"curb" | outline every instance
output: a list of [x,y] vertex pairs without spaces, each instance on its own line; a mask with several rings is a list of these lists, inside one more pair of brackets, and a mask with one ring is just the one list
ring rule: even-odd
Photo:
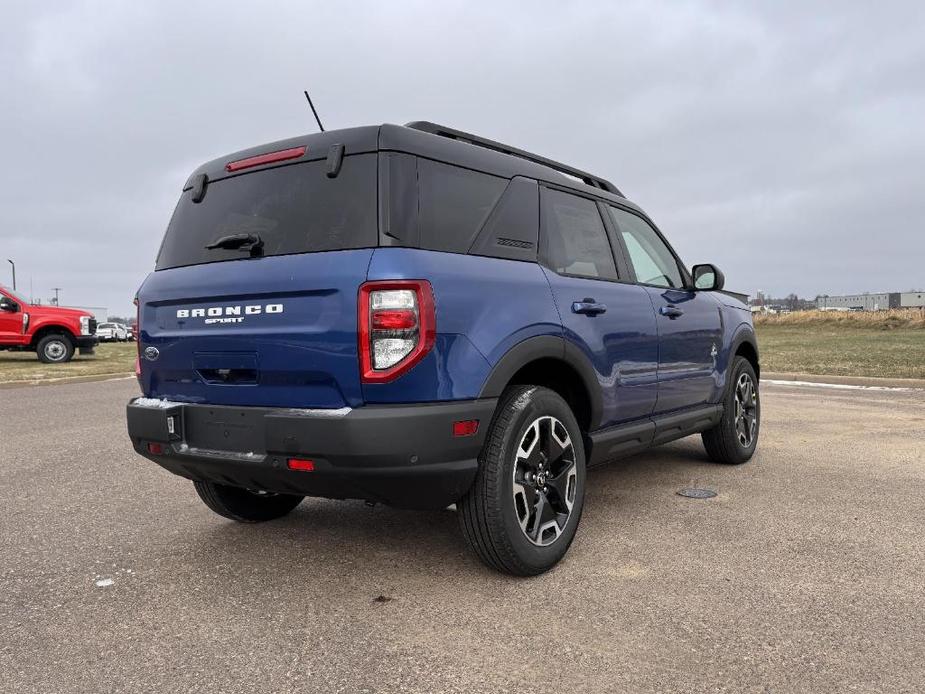
[[826,375],[799,373],[791,373],[769,372],[762,371],[761,380],[801,381],[810,383],[898,388],[910,388],[925,389],[925,379],[887,378]]
[[134,378],[134,373],[117,372],[115,373],[79,376],[46,379],[30,380],[20,380],[16,381],[0,382],[0,390],[27,387],[56,385],[115,380],[122,380],[130,378]]

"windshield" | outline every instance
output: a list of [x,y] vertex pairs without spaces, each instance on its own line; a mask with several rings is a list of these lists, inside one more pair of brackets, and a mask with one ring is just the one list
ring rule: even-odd
[[256,255],[266,256],[371,247],[378,244],[377,154],[360,154],[346,157],[338,176],[327,177],[327,164],[324,160],[279,167],[236,176],[208,183],[202,202],[192,202],[192,190],[183,193],[168,227],[157,261],[156,270],[220,261],[238,260]]
[[0,289],[14,300],[23,305],[30,305],[32,303],[6,286],[0,285]]

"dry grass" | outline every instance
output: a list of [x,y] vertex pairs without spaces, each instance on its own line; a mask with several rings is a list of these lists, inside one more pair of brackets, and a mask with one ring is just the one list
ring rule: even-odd
[[874,312],[834,312],[812,311],[778,315],[760,315],[755,317],[762,367],[766,371],[813,374],[897,378],[925,378],[925,313],[916,309]]
[[64,364],[47,364],[40,362],[34,352],[0,352],[0,383],[52,381],[56,379],[89,376],[112,375],[124,375],[134,373],[134,364],[137,352],[136,343],[109,343],[98,345],[94,355],[81,356],[76,353],[73,360]]
[[824,311],[801,311],[784,314],[755,314],[754,321],[756,326],[815,326],[887,330],[898,329],[925,329],[925,309],[893,309],[884,311],[868,312]]

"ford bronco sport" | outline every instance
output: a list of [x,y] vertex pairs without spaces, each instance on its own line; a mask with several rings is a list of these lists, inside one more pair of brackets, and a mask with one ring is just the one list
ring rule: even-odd
[[264,521],[288,514],[306,496],[363,500],[413,508],[457,507],[462,532],[481,560],[495,569],[523,576],[544,572],[562,558],[574,537],[582,511],[588,467],[698,432],[710,457],[717,462],[739,464],[753,456],[759,430],[758,351],[748,307],[723,290],[723,274],[708,263],[688,271],[647,215],[604,179],[525,151],[428,122],[329,131],[263,146],[208,162],[189,176],[163,240],[155,266],[138,291],[138,375],[144,395],[127,406],[128,431],[136,451],[172,472],[191,479],[204,504],[220,515],[242,522]]

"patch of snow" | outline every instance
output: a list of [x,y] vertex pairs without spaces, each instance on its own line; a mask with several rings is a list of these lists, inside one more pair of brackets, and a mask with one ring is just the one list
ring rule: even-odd
[[98,587],[106,587],[110,586],[114,584],[114,580],[111,578],[103,578],[95,581],[95,585]]
[[321,417],[340,417],[345,416],[352,412],[352,408],[348,407],[333,409],[307,409],[291,408],[282,410],[281,414],[292,416]]
[[154,398],[139,397],[130,403],[134,406],[155,409],[167,409],[183,405],[181,403]]

